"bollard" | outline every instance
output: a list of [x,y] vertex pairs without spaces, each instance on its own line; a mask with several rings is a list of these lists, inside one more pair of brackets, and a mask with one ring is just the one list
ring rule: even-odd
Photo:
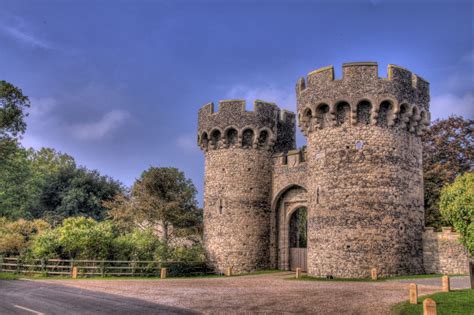
[[374,281],[376,281],[378,277],[377,274],[377,270],[376,268],[372,268],[371,271],[371,279]]
[[448,276],[446,275],[442,277],[442,291],[445,292],[449,292],[450,290],[450,280]]
[[167,276],[167,268],[161,268],[160,273],[160,277],[161,279],[165,279]]
[[301,268],[296,268],[296,277],[297,279],[300,278],[301,274]]
[[227,267],[225,274],[225,276],[229,277],[232,276],[232,267]]
[[78,275],[77,267],[75,266],[73,266],[72,270],[71,275],[73,279],[77,279],[77,273]]
[[437,315],[436,302],[430,298],[426,298],[423,302],[423,315]]
[[413,283],[412,282],[409,286],[409,294],[410,304],[417,304],[418,299],[418,295],[417,284]]

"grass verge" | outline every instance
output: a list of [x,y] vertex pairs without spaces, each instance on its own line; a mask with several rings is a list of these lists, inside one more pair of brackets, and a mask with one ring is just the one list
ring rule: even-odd
[[462,290],[457,290],[449,292],[439,293],[434,294],[421,297],[418,300],[419,304],[409,304],[408,301],[397,304],[392,307],[392,315],[418,315],[423,314],[423,306],[422,304],[424,300],[429,297],[435,301],[437,305],[437,314],[441,315],[445,314],[462,315],[470,315],[474,314],[474,289],[466,289]]
[[6,273],[0,272],[0,280],[15,280],[19,279],[19,276],[15,274],[10,273]]
[[[424,274],[422,275],[398,276],[387,277],[379,278],[375,281],[368,278],[338,278],[328,279],[324,277],[319,277],[306,275],[302,275],[298,280],[294,277],[288,278],[288,280],[316,281],[328,281],[363,282],[379,282],[383,281],[402,280],[418,279],[433,278],[440,278],[444,275],[440,274]],[[450,275],[450,277],[459,277],[465,275]]]

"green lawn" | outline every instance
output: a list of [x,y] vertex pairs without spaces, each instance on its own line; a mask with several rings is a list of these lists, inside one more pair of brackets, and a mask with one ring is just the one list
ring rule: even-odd
[[474,289],[466,289],[464,290],[457,290],[445,293],[438,293],[418,298],[419,304],[413,305],[408,302],[404,302],[397,304],[392,307],[392,314],[397,315],[419,315],[423,314],[423,308],[422,304],[424,299],[429,297],[435,301],[437,305],[437,311],[438,315],[448,314],[457,315],[474,315]]
[[0,272],[0,280],[14,280],[19,279],[19,276],[15,274],[10,273],[6,273]]
[[[288,278],[288,280],[316,281],[337,281],[360,282],[378,282],[382,281],[401,280],[419,279],[428,278],[440,278],[444,275],[438,274],[424,274],[422,275],[398,276],[386,277],[382,278],[378,278],[378,280],[374,281],[369,278],[340,278],[328,279],[324,277],[318,277],[306,275],[302,275],[298,280],[294,277]],[[450,275],[450,277],[456,277],[463,276],[465,275]]]
[[[48,276],[40,274],[30,275],[24,274],[0,273],[0,280],[14,280],[22,278],[25,279],[37,279],[60,280],[67,280],[72,278],[69,276]],[[79,275],[77,279],[82,280],[144,280],[159,280],[161,276],[104,276],[82,277]],[[172,277],[167,277],[167,279],[178,279],[201,278],[214,278],[225,277],[224,275],[214,274],[206,274],[204,275],[192,275]],[[260,271],[235,275],[232,277],[239,276],[248,276],[266,274],[280,272],[280,270],[264,270]]]

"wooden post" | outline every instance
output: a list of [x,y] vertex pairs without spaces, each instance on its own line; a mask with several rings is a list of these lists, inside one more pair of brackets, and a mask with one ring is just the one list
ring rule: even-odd
[[374,281],[376,281],[378,277],[377,274],[377,270],[376,268],[372,268],[371,271],[371,279]]
[[296,268],[296,277],[297,279],[301,277],[301,268]]
[[233,272],[232,268],[233,269],[232,267],[227,267],[225,274],[225,276],[229,276],[228,277],[232,276],[232,270]]
[[418,302],[418,295],[417,284],[413,283],[412,282],[409,286],[409,294],[410,304],[417,304]]
[[167,276],[167,268],[161,268],[160,277],[161,279],[165,279]]
[[78,273],[77,268],[78,267],[74,266],[73,265],[71,275],[73,279],[77,279],[77,275]]
[[442,291],[445,292],[449,292],[450,290],[450,280],[448,276],[446,275],[442,277]]
[[437,315],[436,302],[430,298],[426,298],[423,302],[423,315]]
[[469,265],[470,279],[471,289],[474,289],[474,262],[470,260]]

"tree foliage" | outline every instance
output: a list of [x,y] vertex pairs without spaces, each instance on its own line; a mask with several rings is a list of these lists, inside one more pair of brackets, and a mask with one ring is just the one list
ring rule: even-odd
[[187,229],[199,226],[202,219],[202,214],[197,205],[196,198],[196,190],[191,181],[184,176],[184,173],[175,168],[161,168],[151,167],[143,173],[133,186],[130,197],[123,196],[119,196],[112,202],[105,204],[110,209],[109,214],[113,220],[119,224],[124,225],[130,224],[144,228],[150,227],[155,228],[159,226],[162,230],[162,238],[167,241],[170,227],[172,226],[175,234]]
[[23,133],[26,129],[26,125],[25,118],[28,114],[24,111],[30,106],[29,98],[23,94],[21,89],[3,80],[0,80],[0,141],[3,139],[9,139],[14,138]]
[[453,183],[444,187],[441,192],[440,203],[440,207],[441,213],[445,220],[454,226],[454,228],[461,234],[461,241],[468,249],[471,254],[474,254],[474,172],[469,172],[462,175],[458,176]]
[[453,182],[456,177],[472,169],[474,162],[474,120],[464,119],[458,116],[452,116],[447,119],[434,121],[432,125],[422,138],[423,144],[423,162],[424,178],[425,200],[425,224],[428,226],[439,227],[446,224],[440,214],[439,207],[439,200],[442,187]]
[[84,216],[93,218],[97,220],[101,220],[105,218],[106,209],[102,204],[104,200],[110,200],[117,194],[121,192],[122,188],[120,183],[107,176],[102,176],[96,171],[92,171],[82,167],[78,168],[71,166],[61,168],[56,172],[52,173],[44,185],[39,197],[38,203],[32,211],[34,217],[43,217],[54,224],[60,223],[64,219],[73,216]]

